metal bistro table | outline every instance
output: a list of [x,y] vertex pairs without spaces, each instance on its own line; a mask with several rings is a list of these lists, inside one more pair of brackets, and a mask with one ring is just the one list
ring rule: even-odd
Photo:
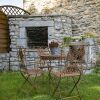
[[[61,61],[66,59],[66,55],[62,54],[62,52],[59,54],[55,55],[51,54],[48,48],[46,49],[42,49],[44,48],[40,49],[42,48],[38,49],[38,54],[40,61],[40,62],[44,62],[41,64],[47,64],[47,66],[40,65],[43,66],[39,68],[48,68],[48,70],[50,70],[54,67],[51,65],[53,63],[51,62],[57,60],[59,62],[63,62]],[[49,62],[50,63],[47,62],[48,60]]]
[[[47,67],[49,72],[49,80],[51,77],[51,70],[54,68],[58,68],[58,66],[54,66],[52,65],[52,61],[56,60],[57,61],[59,62],[57,63],[63,63],[61,62],[67,58],[65,57],[67,56],[63,55],[59,54],[61,55],[40,55],[40,59],[45,63],[47,63]],[[45,61],[49,61],[49,63],[47,62]],[[44,66],[44,68],[45,68],[45,67]]]
[[[65,77],[69,77],[73,79],[73,86],[72,86],[70,91],[69,89],[68,95],[65,96],[67,97],[71,96],[72,93],[75,88],[76,88],[79,98],[81,99],[78,89],[77,84],[78,84],[81,77],[81,72],[78,67],[79,63],[76,59],[76,56],[72,55],[72,52],[69,51],[67,54],[67,55],[62,52],[61,53],[57,55],[53,55],[44,53],[42,53],[39,55],[40,61],[44,61],[42,62],[47,63],[48,72],[49,82],[51,85],[51,81],[53,77],[51,77],[52,74],[56,77],[54,81],[56,80],[57,81],[55,85],[56,85],[54,88],[53,93],[52,91],[52,96],[54,96],[57,91],[60,87],[62,78]],[[57,67],[57,64],[56,66],[52,66],[52,62],[55,61],[59,61],[57,62],[59,63]],[[55,70],[53,73],[53,68],[59,68],[60,66],[60,69],[61,70],[57,70],[57,73]],[[64,90],[60,90],[60,94],[61,96],[61,92]],[[78,76],[77,81],[75,77],[77,76],[77,78]],[[48,60],[49,62],[49,63],[47,62]],[[60,65],[59,67],[59,64],[62,64]],[[64,67],[64,69],[61,68]],[[78,52],[77,54],[79,55]],[[50,89],[50,86],[49,87]],[[62,97],[61,98],[62,100]]]
[[[43,65],[40,66],[41,69],[44,69],[47,68],[48,69],[48,78],[50,79],[48,81],[49,82],[49,85],[51,84],[51,80],[53,80],[53,77],[51,77],[52,73],[51,72],[52,72],[53,68],[56,68],[59,69],[59,67],[62,67],[57,65],[57,64],[62,64],[63,59],[65,61],[66,58],[66,55],[64,55],[61,53],[57,55],[53,55],[49,53],[48,55],[45,51],[45,50],[41,50],[42,52],[39,54],[39,58],[41,62],[43,62]],[[44,66],[44,64],[46,64],[46,66]],[[50,93],[50,89],[49,89],[49,93]],[[54,65],[51,64],[54,63]],[[53,91],[52,93],[54,93]],[[55,91],[55,88],[54,91]],[[50,88],[50,86],[49,87]],[[43,52],[44,51],[44,52]],[[58,84],[58,83],[57,83]],[[55,87],[56,88],[56,87]]]

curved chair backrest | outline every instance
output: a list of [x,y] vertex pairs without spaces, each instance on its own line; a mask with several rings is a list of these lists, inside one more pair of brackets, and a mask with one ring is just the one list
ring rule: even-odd
[[73,61],[74,60],[83,61],[84,55],[85,55],[85,51],[84,46],[81,46],[77,48],[73,46],[70,46],[70,50],[68,54],[68,60]]

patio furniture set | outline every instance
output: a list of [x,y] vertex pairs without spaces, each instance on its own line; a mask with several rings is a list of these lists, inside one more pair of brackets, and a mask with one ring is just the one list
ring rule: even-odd
[[[72,98],[79,97],[80,100],[81,100],[81,98],[78,87],[78,84],[81,78],[81,76],[83,72],[83,58],[85,53],[84,46],[85,45],[80,45],[82,46],[75,48],[77,47],[73,45],[69,45],[69,50],[68,52],[64,52],[63,48],[60,48],[60,52],[61,53],[52,55],[49,48],[41,48],[43,47],[36,48],[37,53],[39,58],[38,61],[35,62],[37,66],[36,66],[32,69],[28,69],[26,65],[25,49],[21,48],[19,48],[18,52],[18,56],[20,64],[20,72],[24,79],[25,79],[25,83],[24,81],[23,85],[27,82],[31,85],[34,91],[35,91],[34,87],[35,81],[39,76],[44,75],[45,72],[48,73],[48,81],[49,85],[51,85],[53,81],[56,81],[54,86],[53,89],[52,93],[50,95],[53,97],[58,94],[60,95],[60,99]],[[73,83],[70,90],[69,89],[68,94],[65,94],[67,95],[63,97],[62,94],[63,90],[59,87],[61,87],[63,78],[66,78],[66,85],[68,85],[67,83],[69,78],[71,78]],[[73,95],[72,94],[76,88],[77,94]],[[34,77],[34,81],[30,80],[33,78],[31,77]],[[50,87],[48,88],[52,89]],[[67,91],[67,88],[66,89]]]

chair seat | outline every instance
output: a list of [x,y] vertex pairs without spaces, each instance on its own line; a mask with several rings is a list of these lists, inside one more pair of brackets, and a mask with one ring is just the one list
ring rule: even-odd
[[58,72],[54,73],[52,73],[58,77],[68,77],[75,76],[79,76],[81,74],[77,72],[73,73],[75,72],[70,73]]
[[74,67],[67,67],[69,68],[62,70],[64,71],[59,71],[55,73],[54,74],[59,77],[72,76],[76,76],[80,75],[80,73],[78,69]]
[[37,69],[39,68],[35,69],[27,69],[26,74],[27,74],[33,77],[34,76],[40,76],[42,73],[41,69]]

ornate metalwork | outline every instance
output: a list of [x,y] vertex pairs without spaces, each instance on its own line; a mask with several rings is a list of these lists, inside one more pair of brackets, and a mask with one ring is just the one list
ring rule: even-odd
[[22,8],[10,5],[3,5],[5,6],[0,6],[0,10],[5,13],[5,14],[9,16],[10,15],[30,15],[30,13],[23,9]]
[[48,46],[48,27],[27,27],[26,30],[27,30],[28,44],[29,48],[33,48],[35,46]]

